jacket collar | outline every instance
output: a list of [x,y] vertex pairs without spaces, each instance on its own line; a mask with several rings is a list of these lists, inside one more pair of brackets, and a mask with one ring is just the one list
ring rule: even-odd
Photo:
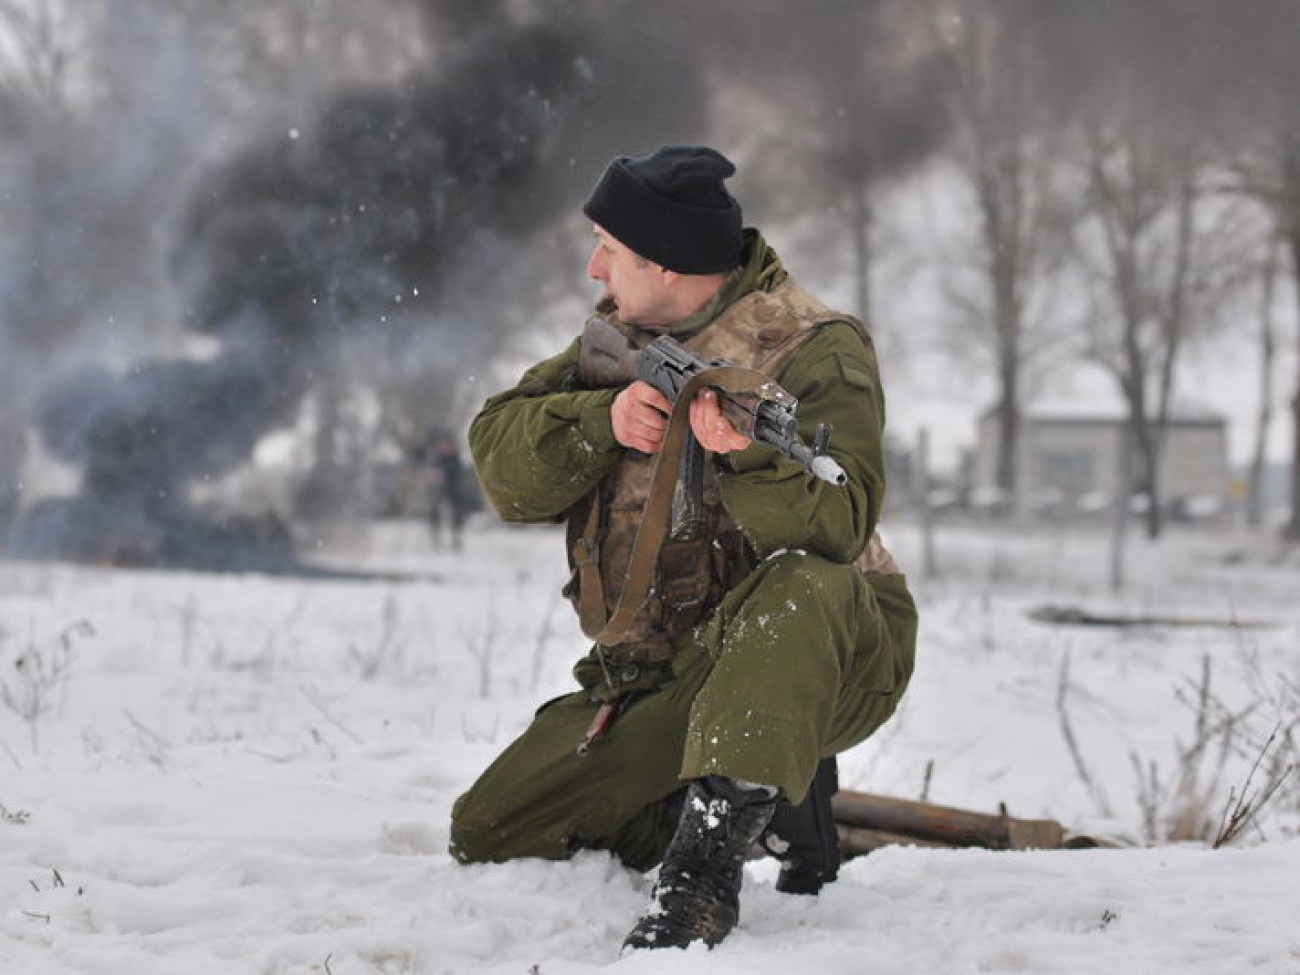
[[666,329],[655,330],[660,334],[668,334],[679,340],[687,340],[698,334],[730,305],[751,292],[759,290],[768,291],[787,276],[779,257],[766,242],[759,230],[746,227],[743,239],[741,263],[728,277],[717,293],[696,312]]

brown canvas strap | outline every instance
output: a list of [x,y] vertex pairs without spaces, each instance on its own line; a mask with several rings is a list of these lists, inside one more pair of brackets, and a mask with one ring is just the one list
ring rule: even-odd
[[575,544],[572,552],[575,568],[578,574],[578,600],[577,607],[580,625],[585,635],[592,637],[602,628],[607,618],[605,591],[599,563],[601,501],[599,487],[591,500],[582,536]]
[[[671,515],[673,491],[680,467],[680,460],[690,432],[689,406],[698,391],[707,386],[718,387],[728,392],[758,395],[761,386],[769,381],[766,375],[754,369],[725,365],[706,369],[691,378],[680,391],[673,405],[665,435],[652,472],[650,491],[634,541],[618,603],[606,620],[603,589],[598,582],[592,582],[600,575],[593,550],[590,569],[580,574],[579,616],[583,632],[601,646],[617,646],[629,635],[654,586],[656,567]],[[599,513],[589,514],[587,535],[594,548]],[[593,503],[593,513],[600,505]]]

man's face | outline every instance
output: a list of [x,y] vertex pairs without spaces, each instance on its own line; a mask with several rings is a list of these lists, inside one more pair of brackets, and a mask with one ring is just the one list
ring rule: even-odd
[[598,226],[593,226],[596,242],[588,262],[587,273],[590,278],[601,283],[618,308],[619,317],[625,322],[644,326],[672,324],[681,316],[676,314],[674,297],[669,286],[673,275],[660,266],[640,256]]

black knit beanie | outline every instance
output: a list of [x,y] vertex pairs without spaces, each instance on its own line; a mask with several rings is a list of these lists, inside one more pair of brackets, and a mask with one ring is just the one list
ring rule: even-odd
[[742,212],[740,204],[729,193],[722,182],[736,171],[734,165],[718,151],[706,147],[666,146],[640,158],[619,157],[610,164],[597,183],[583,209],[586,216],[634,252],[670,270],[686,274],[706,274],[732,271],[739,263],[742,235]]

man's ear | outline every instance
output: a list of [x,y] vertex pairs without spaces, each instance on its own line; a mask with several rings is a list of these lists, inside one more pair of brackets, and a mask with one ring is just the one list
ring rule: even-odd
[[678,272],[673,271],[663,267],[659,266],[661,278],[661,284],[667,287],[671,287],[683,276]]

